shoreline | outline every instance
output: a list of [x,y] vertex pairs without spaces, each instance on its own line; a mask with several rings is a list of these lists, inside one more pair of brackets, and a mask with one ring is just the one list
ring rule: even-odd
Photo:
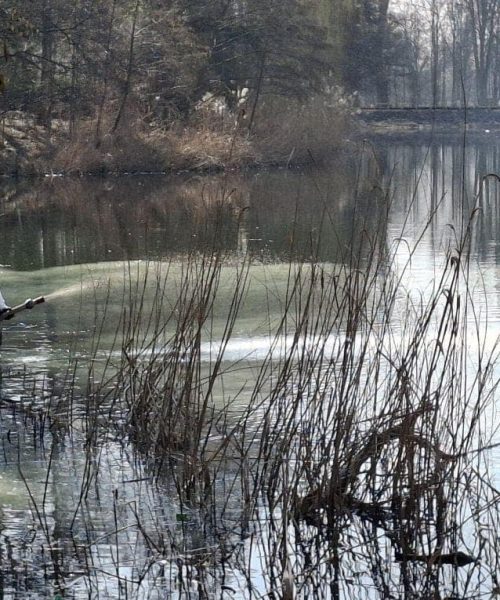
[[[64,178],[79,179],[89,177],[139,177],[143,176],[152,177],[161,177],[180,176],[192,174],[203,175],[213,175],[227,173],[254,172],[275,170],[300,169],[327,164],[342,154],[344,150],[342,146],[325,148],[320,154],[313,155],[307,148],[295,153],[294,157],[283,160],[270,159],[252,160],[236,162],[232,160],[222,161],[215,164],[206,164],[200,165],[193,161],[192,165],[186,164],[180,167],[173,166],[162,169],[155,169],[154,165],[133,169],[128,168],[118,169],[109,168],[104,164],[92,169],[78,169],[60,170],[50,168],[50,159],[43,158],[39,160],[22,164],[10,170],[0,170],[0,181],[13,180],[34,180]],[[37,163],[42,162],[47,168],[40,168]]]
[[329,149],[320,156],[312,157],[308,160],[294,161],[261,161],[242,163],[238,165],[231,164],[225,165],[195,166],[177,169],[173,168],[162,170],[127,170],[100,169],[83,171],[77,170],[63,171],[39,170],[32,168],[30,164],[26,167],[11,171],[0,171],[0,182],[16,180],[34,180],[67,178],[69,179],[135,177],[180,177],[190,175],[214,175],[228,173],[228,174],[280,170],[293,170],[324,165],[342,154],[342,149]]
[[106,121],[97,129],[95,120],[89,118],[71,127],[67,121],[54,119],[49,128],[38,124],[32,115],[16,112],[4,118],[0,147],[0,176],[16,178],[54,176],[96,176],[142,174],[168,175],[185,172],[209,174],[254,169],[304,166],[322,163],[341,152],[354,125],[353,121],[344,110],[315,103],[276,113],[268,112],[259,116],[250,132],[248,123],[230,115],[223,119],[217,119],[211,114],[194,115],[190,122],[176,121],[167,126],[138,119],[130,119],[115,130]]
[[[174,153],[168,143],[162,144],[167,138],[158,138],[157,132],[133,138],[129,144],[120,140],[107,140],[107,144],[97,151],[87,138],[70,156],[67,139],[57,134],[51,136],[50,132],[37,130],[35,135],[31,134],[28,126],[25,131],[19,130],[15,148],[4,138],[3,150],[0,150],[0,181],[33,180],[56,178],[115,177],[167,177],[193,174],[210,175],[226,173],[253,172],[280,169],[297,169],[325,165],[345,154],[352,153],[352,145],[367,139],[381,143],[390,142],[420,141],[424,144],[455,140],[460,136],[467,139],[488,141],[488,137],[500,133],[500,126],[487,129],[481,124],[469,123],[466,127],[435,123],[425,124],[391,122],[367,123],[358,118],[349,122],[349,129],[326,146],[321,139],[312,150],[308,145],[259,148],[260,139],[245,137],[236,131],[230,140],[226,135],[217,153],[208,154],[204,157],[192,152],[192,147],[187,144],[187,140],[196,140],[198,132],[204,141],[215,145],[221,141],[221,133],[191,130],[185,141],[180,135],[177,141],[181,147]],[[68,160],[67,167],[61,160],[61,156]],[[230,152],[226,152],[228,142]]]
[[414,122],[387,121],[373,122],[365,122],[360,119],[358,122],[358,129],[357,134],[359,139],[366,137],[373,139],[384,139],[394,141],[408,139],[414,141],[419,138],[427,141],[431,138],[442,140],[457,138],[459,136],[464,136],[475,139],[485,138],[489,135],[495,135],[500,133],[500,124],[493,124],[486,127],[484,123],[470,122],[466,123],[454,124],[435,122],[430,122],[426,124],[421,124]]

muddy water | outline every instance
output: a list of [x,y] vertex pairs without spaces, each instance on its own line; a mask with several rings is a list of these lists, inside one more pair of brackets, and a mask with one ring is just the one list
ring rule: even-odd
[[[165,484],[153,483],[146,469],[131,458],[129,449],[113,439],[101,442],[92,465],[100,473],[94,484],[84,452],[85,422],[66,440],[59,442],[57,428],[45,431],[36,411],[18,410],[32,389],[37,389],[35,407],[67,395],[68,365],[76,357],[77,394],[83,398],[90,357],[95,365],[108,360],[132,282],[141,281],[145,271],[152,274],[150,281],[167,271],[169,284],[164,301],[174,306],[185,262],[214,248],[224,253],[220,293],[201,351],[207,362],[218,348],[241,260],[250,255],[249,288],[225,356],[228,363],[258,363],[269,351],[271,336],[281,316],[294,265],[313,257],[331,274],[348,259],[365,234],[383,227],[381,252],[392,255],[405,287],[417,297],[430,293],[446,257],[473,215],[471,276],[479,319],[488,319],[487,343],[493,346],[500,331],[500,249],[500,185],[492,178],[482,179],[487,173],[500,172],[500,149],[488,136],[463,146],[460,139],[429,144],[404,142],[378,145],[374,161],[372,147],[350,148],[343,162],[321,170],[261,172],[228,176],[92,180],[48,179],[34,186],[6,184],[0,212],[0,288],[10,305],[43,294],[47,302],[3,325],[0,439],[3,456],[0,471],[0,551],[10,564],[0,582],[3,598],[53,597],[61,587],[54,573],[59,567],[68,597],[194,597],[200,581],[195,577],[182,579],[183,567],[165,560],[157,544],[148,545],[137,529],[138,513],[155,541],[160,531],[174,540],[184,555],[210,546],[210,535],[200,535],[200,524],[175,502],[176,494]],[[252,597],[246,578],[233,569],[225,575],[227,597]],[[224,394],[238,394],[249,375],[247,370],[236,369],[225,378]],[[258,555],[252,557],[253,585],[264,593]],[[157,289],[153,283],[145,291],[146,304],[153,306]],[[204,582],[204,588],[220,594],[220,587]]]

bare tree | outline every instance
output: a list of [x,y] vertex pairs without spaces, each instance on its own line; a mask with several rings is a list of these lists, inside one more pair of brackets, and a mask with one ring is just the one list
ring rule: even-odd
[[488,84],[491,73],[494,60],[494,52],[496,45],[496,38],[498,34],[499,16],[500,5],[498,0],[463,0],[470,20],[471,35],[475,70],[476,86],[476,98],[479,105],[487,105],[489,100],[488,89]]

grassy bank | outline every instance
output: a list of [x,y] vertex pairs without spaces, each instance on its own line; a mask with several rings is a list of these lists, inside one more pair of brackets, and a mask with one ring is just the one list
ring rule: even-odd
[[315,99],[304,105],[293,102],[274,107],[271,102],[261,108],[252,119],[242,110],[231,112],[216,112],[213,107],[199,108],[189,119],[174,121],[168,127],[130,112],[115,131],[110,120],[85,119],[71,126],[63,120],[53,120],[50,130],[38,125],[30,115],[16,113],[4,115],[2,162],[2,174],[33,175],[51,173],[76,174],[119,174],[124,173],[231,170],[254,166],[293,165],[319,162],[339,148],[348,126],[348,112],[344,106],[326,106],[324,99]]

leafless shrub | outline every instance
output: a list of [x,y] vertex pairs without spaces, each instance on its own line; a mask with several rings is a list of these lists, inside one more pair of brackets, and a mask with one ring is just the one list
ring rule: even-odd
[[309,163],[312,159],[319,162],[339,148],[340,144],[348,129],[350,116],[346,107],[341,106],[336,103],[330,105],[324,97],[318,97],[309,101],[304,105],[292,101],[286,104],[269,99],[259,107],[252,128],[252,139],[264,163],[287,164],[300,164]]
[[61,144],[53,157],[48,161],[47,170],[57,172],[84,174],[94,174],[136,172],[160,172],[165,170],[163,149],[156,138],[152,140],[147,129],[140,120],[127,113],[127,119],[123,119],[116,131],[111,130],[111,115],[103,120],[102,133],[97,137],[95,119],[84,120],[79,123],[71,137]]
[[[491,431],[487,424],[499,379],[493,373],[498,348],[486,350],[473,305],[468,272],[471,222],[449,252],[440,278],[426,297],[416,297],[405,290],[401,270],[397,269],[378,227],[362,228],[339,266],[325,265],[315,259],[315,242],[308,250],[308,261],[289,264],[285,289],[281,291],[282,316],[269,330],[269,351],[257,365],[236,364],[248,374],[236,400],[224,393],[225,354],[249,290],[252,265],[247,257],[229,266],[214,237],[204,253],[191,255],[179,269],[172,263],[151,264],[143,271],[129,270],[125,278],[122,319],[103,372],[89,376],[84,423],[86,465],[74,523],[100,476],[99,452],[111,436],[133,451],[131,462],[140,482],[147,473],[177,505],[178,520],[197,519],[212,546],[181,552],[174,531],[156,515],[147,519],[136,503],[126,505],[138,538],[150,552],[140,577],[176,581],[182,589],[194,580],[206,598],[221,592],[227,569],[239,574],[244,596],[252,597],[254,563],[248,558],[257,554],[262,562],[259,585],[274,597],[358,598],[368,590],[376,597],[465,597],[485,585],[496,586],[498,536],[486,534],[484,527],[496,528],[498,493],[484,470]],[[233,274],[231,290],[220,309],[224,272],[230,267]],[[113,533],[117,545],[121,532],[116,494],[113,498]],[[44,535],[51,540],[43,505],[36,512]],[[225,325],[214,335],[216,310],[224,312]],[[216,337],[220,342],[204,358],[201,346]],[[120,582],[120,556],[116,554],[116,580]],[[65,580],[64,570],[58,567],[58,582]],[[476,340],[472,362],[470,339]]]

